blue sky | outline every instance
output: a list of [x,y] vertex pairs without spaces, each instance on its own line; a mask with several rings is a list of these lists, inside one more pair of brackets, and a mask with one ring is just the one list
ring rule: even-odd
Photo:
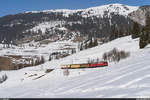
[[115,3],[120,3],[130,5],[137,6],[146,5],[150,5],[150,0],[1,0],[0,3],[0,16],[2,16],[10,14],[15,14],[21,12],[28,11],[39,10],[56,9],[83,9],[85,8],[97,6],[106,4]]

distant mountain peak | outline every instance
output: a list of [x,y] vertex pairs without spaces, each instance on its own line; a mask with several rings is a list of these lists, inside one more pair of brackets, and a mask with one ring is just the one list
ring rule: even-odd
[[111,12],[112,13],[113,13],[126,16],[130,13],[138,9],[138,7],[136,6],[130,6],[117,3],[113,4],[103,5],[101,6],[93,7],[86,9],[86,13],[87,12],[92,9],[94,12],[94,13],[90,15],[92,16],[96,15],[95,16],[99,15],[103,16],[105,12],[108,12],[109,16]]
[[67,16],[74,13],[81,11],[83,13],[80,13],[84,16],[82,17],[91,16],[99,16],[103,17],[104,13],[107,12],[108,12],[109,16],[111,12],[112,13],[123,15],[126,16],[130,13],[138,9],[140,7],[136,6],[130,6],[122,4],[116,3],[112,4],[102,5],[100,6],[92,7],[85,9],[69,10],[71,9],[59,9],[51,10],[35,11],[28,11],[24,13],[38,13],[42,12],[46,13],[55,12],[61,12],[65,15],[63,16]]
[[52,40],[53,41],[58,41],[63,39],[66,40],[81,41],[85,39],[90,36],[96,36],[99,38],[103,39],[103,41],[107,41],[111,40],[110,36],[111,36],[113,30],[116,30],[122,32],[123,36],[127,35],[129,30],[132,25],[133,20],[129,18],[129,13],[135,11],[140,8],[136,6],[130,6],[116,3],[114,4],[110,4],[93,7],[92,7],[85,9],[79,9],[75,10],[65,9],[45,10],[41,11],[30,11],[10,16],[9,15],[4,17],[0,18],[0,41],[3,41],[4,36],[8,41],[12,40],[17,44],[21,42],[22,43],[34,40],[37,41],[41,41],[48,38]]

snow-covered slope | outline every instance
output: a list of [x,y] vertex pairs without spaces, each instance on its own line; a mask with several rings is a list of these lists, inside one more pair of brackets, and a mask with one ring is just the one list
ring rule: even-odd
[[85,13],[88,17],[91,16],[99,16],[103,17],[105,13],[106,13],[109,17],[111,13],[117,14],[120,15],[126,16],[130,13],[138,9],[138,7],[134,6],[129,6],[121,4],[116,4],[118,3],[114,4],[104,5],[102,6],[94,7],[86,9],[82,14],[84,15]]
[[[0,56],[9,55],[18,55],[27,56],[29,55],[36,56],[34,55],[38,56],[42,56],[40,55],[44,56],[45,60],[48,60],[49,59],[49,55],[54,52],[61,52],[65,51],[64,52],[68,50],[63,48],[77,48],[77,43],[69,42],[71,41],[54,42],[47,44],[39,44],[39,42],[36,42],[32,41],[32,42],[24,44],[22,47],[14,46],[13,44],[12,48],[3,48],[3,46],[4,45],[0,44]],[[34,46],[29,46],[32,45]]]
[[57,9],[53,10],[49,10],[37,11],[28,11],[23,13],[40,13],[41,12],[48,13],[55,12],[53,13],[58,12],[62,13],[64,14],[62,15],[67,17],[71,14],[75,13],[79,11],[83,11],[83,9],[74,10],[66,9]]
[[62,12],[64,16],[69,17],[67,16],[74,14],[72,13],[83,12],[80,14],[84,17],[96,16],[100,16],[103,17],[106,12],[107,12],[109,16],[112,12],[113,13],[121,15],[126,16],[130,13],[138,9],[140,7],[136,6],[130,6],[116,3],[114,4],[103,5],[101,6],[93,7],[85,9],[72,10],[66,9],[60,9],[52,10],[36,11],[31,11],[31,12],[29,11],[24,13],[38,13],[42,12],[46,13],[55,12]]
[[[105,5],[94,7],[89,8],[85,9],[72,10],[66,9],[62,9],[50,10],[38,11],[24,12],[27,13],[38,13],[42,12],[47,14],[52,13],[62,13],[63,16],[68,17],[70,16],[68,15],[73,15],[73,14],[77,15],[76,14],[83,17],[91,17],[95,16],[99,18],[99,17],[101,18],[106,17],[110,18],[109,20],[111,25],[111,21],[112,15],[119,15],[127,17],[129,13],[130,13],[137,10],[140,7],[136,6],[131,6],[115,3],[117,4],[111,4]],[[57,25],[60,25],[61,26],[65,24],[66,22],[66,21],[60,20],[62,21],[52,21],[46,22],[48,21],[44,22],[38,23],[36,26],[29,30],[31,31],[38,32],[40,30],[43,32],[41,33],[45,33],[46,29],[50,29],[49,30],[51,34],[52,29],[55,29]],[[76,22],[67,22],[69,24],[76,23],[81,23],[80,21],[78,22],[74,21]]]
[[[26,68],[20,70],[14,71],[0,71],[0,75],[7,74],[8,78],[4,83],[0,84],[0,97],[5,97],[18,98],[22,97],[26,98],[30,97],[30,98],[34,97],[36,98],[40,97],[45,98],[49,97],[50,98],[75,98],[79,97],[86,98],[93,97],[97,98],[104,97],[139,97],[143,96],[148,97],[150,94],[150,67],[150,46],[148,46],[144,49],[140,50],[138,45],[139,39],[132,40],[130,35],[125,37],[120,38],[108,43],[89,49],[80,52],[71,56],[67,57],[63,59],[53,61],[45,63],[45,64],[34,67]],[[59,69],[61,64],[70,63],[75,63],[84,62],[84,59],[101,57],[104,52],[110,51],[114,46],[120,50],[130,51],[131,56],[130,57],[115,64],[111,63],[108,67],[87,69],[70,69],[70,76],[63,76],[63,71],[65,70]],[[55,70],[49,73],[45,74],[44,72],[46,68],[55,68]],[[32,80],[42,75],[46,75],[38,79]]]
[[[80,34],[80,38],[84,38],[85,34],[87,36],[92,33],[96,33],[99,39],[100,38],[108,38],[111,34],[112,28],[109,26],[113,26],[115,25],[118,30],[122,30],[124,34],[125,35],[129,34],[127,32],[132,25],[132,21],[133,22],[128,16],[128,14],[132,12],[137,10],[139,7],[135,6],[131,6],[120,4],[109,4],[107,5],[103,5],[95,7],[90,7],[92,8],[74,10],[64,9],[49,10],[39,11],[35,11],[20,13],[10,16],[8,14],[8,17],[6,16],[0,18],[1,27],[0,32],[1,36],[0,41],[4,41],[4,37],[7,40],[14,42],[17,44],[20,43],[27,43],[27,41],[33,41],[31,40],[39,41],[44,40],[42,39],[49,38],[53,40],[54,41],[58,41],[61,37],[65,38],[62,40],[69,40],[71,36],[75,34],[76,35],[74,39],[71,40],[76,41],[79,35],[77,34]],[[5,30],[7,34],[6,34],[1,30]],[[87,26],[88,22],[92,23],[88,25]],[[40,38],[39,35],[44,35]],[[55,40],[51,38],[56,37]],[[7,37],[11,37],[10,39]],[[11,27],[14,26],[15,24],[15,27]],[[20,38],[15,38],[18,37]]]
[[52,21],[48,22],[44,22],[39,24],[31,29],[31,31],[38,32],[38,30],[41,30],[42,33],[45,33],[46,29],[50,29],[53,28],[58,25],[62,23],[62,21]]

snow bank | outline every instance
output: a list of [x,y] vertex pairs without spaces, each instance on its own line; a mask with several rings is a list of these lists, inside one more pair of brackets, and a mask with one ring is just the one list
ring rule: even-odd
[[[38,98],[92,98],[110,97],[114,98],[114,97],[118,98],[123,97],[149,97],[150,91],[150,73],[150,48],[148,47],[140,50],[138,45],[139,39],[132,40],[130,35],[125,37],[120,38],[113,41],[90,49],[84,50],[78,53],[60,60],[57,60],[45,63],[45,64],[34,67],[26,68],[20,70],[14,71],[0,71],[0,75],[7,73],[8,79],[4,83],[0,84],[0,97],[3,98],[22,98],[20,97],[27,98],[29,97]],[[63,74],[63,70],[59,69],[61,64],[68,63],[72,62],[72,59],[80,59],[76,61],[73,61],[74,63],[79,62],[83,62],[83,59],[101,57],[104,52],[110,51],[114,46],[120,50],[130,51],[131,55],[130,57],[115,64],[111,64],[107,67],[98,68],[76,69],[69,69],[70,75],[65,77]],[[55,68],[55,70],[49,73],[45,74],[45,69],[49,68]],[[44,76],[36,80],[32,80],[38,77],[42,76],[43,74]]]

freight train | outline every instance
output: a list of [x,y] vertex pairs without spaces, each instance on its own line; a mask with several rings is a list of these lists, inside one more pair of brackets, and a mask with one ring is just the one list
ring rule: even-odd
[[95,63],[81,64],[73,64],[63,65],[62,64],[61,69],[70,69],[83,68],[90,68],[101,67],[108,66],[108,62],[104,61],[100,61],[102,62]]

